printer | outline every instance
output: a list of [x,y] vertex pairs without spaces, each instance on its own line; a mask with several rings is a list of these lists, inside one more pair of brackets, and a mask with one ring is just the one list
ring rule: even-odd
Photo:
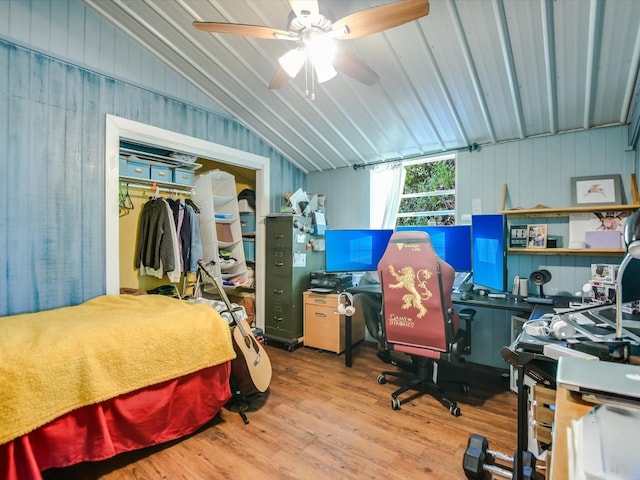
[[345,273],[330,273],[323,271],[316,271],[310,273],[310,284],[309,289],[317,293],[340,293],[353,285],[352,280],[352,275]]

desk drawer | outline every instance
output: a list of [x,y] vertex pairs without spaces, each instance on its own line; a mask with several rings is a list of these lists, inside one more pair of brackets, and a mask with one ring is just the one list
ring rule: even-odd
[[[304,345],[340,354],[344,351],[346,346],[345,325],[345,316],[338,313],[338,294],[315,294],[307,290],[303,293],[304,303]],[[356,315],[352,320],[352,345],[365,339],[364,315]]]
[[534,434],[537,441],[544,444],[551,444],[552,440],[552,426],[554,421],[555,409],[556,393],[555,389],[548,388],[540,384],[534,384],[532,391],[532,406],[533,418],[535,422],[534,430]]

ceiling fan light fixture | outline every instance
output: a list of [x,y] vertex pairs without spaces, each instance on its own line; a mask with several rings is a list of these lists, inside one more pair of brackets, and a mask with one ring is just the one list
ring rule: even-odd
[[294,48],[283,55],[278,59],[279,63],[288,75],[292,78],[294,78],[300,70],[304,64],[305,60],[305,55],[304,51],[300,48]]
[[327,61],[316,61],[314,65],[318,83],[323,83],[333,78],[337,75],[337,72],[331,63]]

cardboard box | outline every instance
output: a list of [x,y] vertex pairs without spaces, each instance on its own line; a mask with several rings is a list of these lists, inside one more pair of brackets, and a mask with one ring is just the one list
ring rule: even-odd
[[619,267],[619,265],[613,264],[591,264],[591,279],[593,283],[602,283],[615,284]]

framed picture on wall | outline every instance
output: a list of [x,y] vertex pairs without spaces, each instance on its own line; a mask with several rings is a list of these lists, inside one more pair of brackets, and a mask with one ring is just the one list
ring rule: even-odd
[[606,175],[582,177],[571,177],[572,206],[620,205],[621,203],[621,177],[618,173],[614,175]]
[[509,246],[513,248],[524,248],[527,246],[528,230],[528,225],[512,225],[510,228],[510,235]]
[[527,227],[527,248],[546,248],[547,244],[547,224],[529,224]]

